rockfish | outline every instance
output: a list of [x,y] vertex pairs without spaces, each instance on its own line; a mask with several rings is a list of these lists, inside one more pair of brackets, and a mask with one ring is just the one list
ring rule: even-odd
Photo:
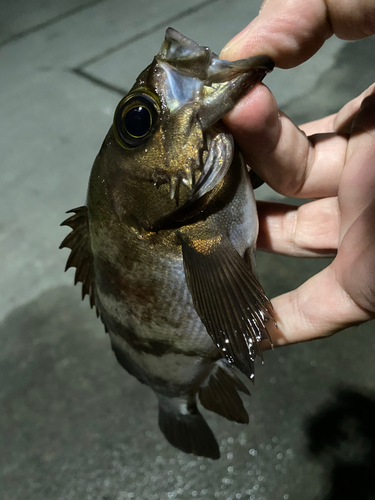
[[213,433],[197,408],[197,395],[205,408],[236,422],[248,423],[248,416],[238,392],[249,392],[238,376],[237,368],[251,380],[254,375],[254,358],[262,354],[261,341],[270,339],[266,323],[273,320],[270,303],[256,277],[254,256],[258,229],[258,221],[251,177],[240,152],[221,120],[251,88],[273,69],[274,63],[265,55],[232,62],[220,60],[216,54],[169,28],[159,52],[151,63],[138,77],[133,87],[117,106],[112,125],[93,165],[88,187],[87,204],[70,211],[74,214],[63,223],[73,229],[60,246],[72,249],[65,268],[76,267],[75,283],[82,282],[82,296],[88,295],[107,331],[117,360],[128,372],[155,392],[159,403],[159,426],[168,441],[183,452],[219,459],[219,448]]

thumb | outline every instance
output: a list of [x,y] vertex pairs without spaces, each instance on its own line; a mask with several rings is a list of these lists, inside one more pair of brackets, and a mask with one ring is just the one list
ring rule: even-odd
[[348,0],[344,2],[338,2],[334,0],[311,0],[307,2],[303,0],[266,0],[263,4],[259,15],[224,47],[221,53],[221,58],[232,60],[244,58],[258,54],[268,55],[279,68],[289,68],[297,66],[315,54],[328,38],[334,34],[340,38],[348,40],[360,39],[375,33],[375,0]]

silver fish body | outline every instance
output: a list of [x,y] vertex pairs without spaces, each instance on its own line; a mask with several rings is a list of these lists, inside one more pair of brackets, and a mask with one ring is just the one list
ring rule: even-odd
[[94,163],[89,182],[87,206],[73,210],[74,214],[65,223],[73,229],[61,245],[72,249],[66,268],[76,266],[76,282],[81,280],[83,297],[88,294],[109,333],[113,350],[120,364],[140,381],[153,389],[159,399],[159,426],[169,442],[183,451],[213,458],[219,458],[219,449],[215,437],[197,408],[197,394],[205,407],[231,420],[246,424],[248,416],[238,392],[249,393],[236,374],[234,366],[252,379],[255,354],[261,355],[260,341],[269,338],[266,324],[272,317],[270,304],[256,278],[254,255],[258,226],[255,202],[249,174],[240,152],[220,120],[246,92],[272,70],[273,62],[264,56],[234,62],[222,61],[206,47],[202,47],[169,28],[161,50],[149,67],[144,70],[129,93],[120,103],[115,113],[114,122]]

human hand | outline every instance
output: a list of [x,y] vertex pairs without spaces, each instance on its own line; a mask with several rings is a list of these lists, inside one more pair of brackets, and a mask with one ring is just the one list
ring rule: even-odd
[[[261,84],[242,100],[226,118],[226,122],[243,152],[247,162],[273,189],[285,196],[316,199],[300,207],[259,202],[260,232],[257,247],[263,250],[295,256],[336,256],[331,265],[307,281],[297,289],[271,300],[279,329],[270,328],[274,346],[330,335],[343,329],[375,318],[375,84],[337,113],[297,128],[284,114],[278,111],[275,100],[267,87]],[[259,16],[224,48],[221,56],[226,59],[238,59],[261,53],[269,55],[279,67],[293,67],[310,58],[333,33],[344,39],[362,38],[375,32],[375,3],[371,0],[338,2],[315,0],[307,3],[303,0],[267,0]]]

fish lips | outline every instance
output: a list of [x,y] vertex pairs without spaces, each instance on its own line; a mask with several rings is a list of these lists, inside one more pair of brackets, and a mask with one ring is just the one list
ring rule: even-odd
[[242,97],[268,74],[274,67],[274,63],[266,54],[235,61],[222,60],[207,47],[201,46],[172,28],[167,28],[165,39],[156,58],[164,70],[168,81],[166,88],[168,105],[171,110],[177,106],[190,101],[199,100],[199,107],[198,116],[203,130],[207,130],[231,110]]
[[243,97],[273,69],[274,65],[273,61],[266,56],[261,55],[233,62],[214,58],[208,69],[208,77],[205,83],[204,90],[206,95],[202,102],[198,115],[203,130],[209,128],[219,120],[226,114],[233,109],[238,102]]

